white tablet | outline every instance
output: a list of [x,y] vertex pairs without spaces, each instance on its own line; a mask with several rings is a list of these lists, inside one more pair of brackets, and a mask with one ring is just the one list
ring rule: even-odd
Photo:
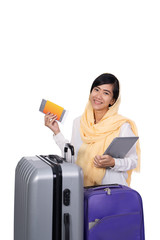
[[115,158],[124,158],[125,156],[129,151],[132,147],[137,141],[140,138],[138,137],[117,137],[116,139],[115,137],[109,146],[106,150],[103,155],[109,155]]

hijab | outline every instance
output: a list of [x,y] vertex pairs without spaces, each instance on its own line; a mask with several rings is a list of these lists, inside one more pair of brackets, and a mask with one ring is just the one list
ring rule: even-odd
[[[96,168],[94,165],[94,157],[97,155],[103,155],[103,154],[114,138],[118,137],[120,133],[121,126],[125,123],[129,123],[133,132],[135,136],[139,136],[137,130],[135,123],[131,120],[119,114],[118,113],[120,102],[120,96],[113,106],[112,105],[100,121],[96,125],[94,122],[94,112],[90,100],[89,100],[87,104],[84,112],[80,120],[80,132],[81,138],[83,142],[79,150],[76,163],[82,168],[84,176],[84,186],[99,185],[101,184],[104,177],[106,173],[106,168]],[[140,171],[140,152],[139,139],[136,145],[136,150],[138,157],[138,162],[135,171]],[[132,170],[128,170],[128,175],[127,184],[130,186]]]

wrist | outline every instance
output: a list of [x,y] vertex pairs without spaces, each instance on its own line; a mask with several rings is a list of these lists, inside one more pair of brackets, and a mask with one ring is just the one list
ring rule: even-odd
[[60,130],[55,130],[57,131],[53,131],[54,135],[58,135],[56,134],[60,133]]
[[112,165],[111,167],[112,169],[115,165],[115,160],[116,159],[112,158]]

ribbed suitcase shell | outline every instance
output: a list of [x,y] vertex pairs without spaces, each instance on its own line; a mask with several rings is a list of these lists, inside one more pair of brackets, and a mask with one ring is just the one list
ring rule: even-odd
[[143,212],[142,201],[141,197],[139,193],[128,187],[120,185],[107,185],[105,186],[93,187],[86,189],[84,194],[85,198],[84,207],[84,240],[144,240],[144,227]]
[[[17,165],[16,169],[15,178],[15,198],[14,221],[14,240],[55,240],[54,233],[53,216],[55,215],[56,209],[53,208],[54,196],[53,192],[54,190],[54,175],[51,167],[47,163],[42,161],[39,157],[35,156],[33,157],[25,157],[21,159]],[[83,180],[82,171],[77,165],[69,163],[64,162],[61,166],[62,174],[62,202],[61,200],[62,208],[62,212],[58,212],[62,216],[56,216],[55,221],[59,218],[61,219],[61,227],[60,225],[61,232],[56,240],[62,240],[66,239],[65,235],[64,216],[65,213],[69,214],[70,218],[69,227],[69,236],[70,234],[69,240],[83,240]],[[64,205],[64,189],[70,190],[70,201],[69,206]]]

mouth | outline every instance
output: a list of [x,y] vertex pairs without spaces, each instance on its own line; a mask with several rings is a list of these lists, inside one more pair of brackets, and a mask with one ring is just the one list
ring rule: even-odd
[[103,104],[103,102],[99,100],[95,99],[93,99],[94,103],[97,105]]

